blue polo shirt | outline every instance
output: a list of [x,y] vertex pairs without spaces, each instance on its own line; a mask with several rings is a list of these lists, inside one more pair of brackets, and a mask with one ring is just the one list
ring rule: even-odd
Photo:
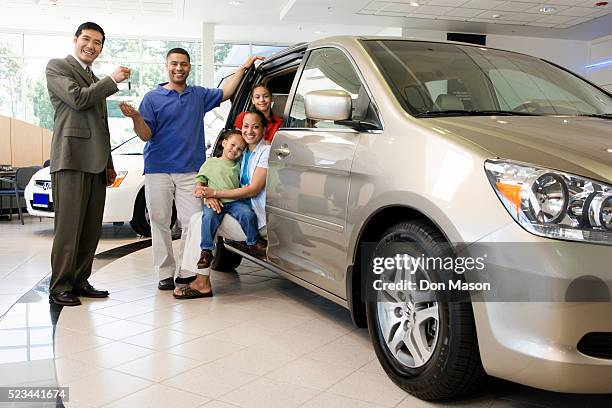
[[144,173],[182,173],[197,172],[205,159],[204,125],[203,118],[206,113],[220,105],[223,93],[221,89],[211,89],[198,86],[189,86],[181,93],[163,88],[166,83],[161,83],[158,87],[145,95],[140,105],[140,113],[152,132],[152,137],[146,144],[144,150]]

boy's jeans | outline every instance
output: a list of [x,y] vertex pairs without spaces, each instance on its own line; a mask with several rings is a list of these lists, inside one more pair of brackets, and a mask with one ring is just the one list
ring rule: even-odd
[[212,250],[214,247],[214,238],[217,230],[225,214],[229,214],[237,220],[241,226],[246,236],[246,241],[247,245],[254,245],[258,237],[258,224],[256,215],[248,203],[241,200],[237,200],[227,203],[223,203],[222,212],[218,214],[210,208],[203,206],[201,234],[201,241],[200,248],[203,250]]

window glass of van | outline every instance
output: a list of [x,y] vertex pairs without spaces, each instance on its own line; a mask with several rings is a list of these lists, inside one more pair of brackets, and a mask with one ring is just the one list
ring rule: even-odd
[[552,64],[526,55],[476,46],[430,42],[399,40],[364,40],[363,43],[405,109],[413,115],[421,117],[501,114],[516,115],[603,115],[612,114],[612,97],[579,77]]
[[330,120],[314,120],[306,118],[304,104],[304,96],[309,92],[317,90],[343,90],[351,95],[353,113],[358,105],[359,97],[368,97],[363,95],[361,82],[352,64],[343,52],[335,48],[323,48],[313,50],[310,54],[299,81],[290,114],[290,127],[295,128],[348,128],[345,126],[337,124]]

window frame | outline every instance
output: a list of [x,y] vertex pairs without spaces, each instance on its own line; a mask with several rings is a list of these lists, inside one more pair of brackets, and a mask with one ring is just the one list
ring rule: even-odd
[[[334,132],[351,133],[383,133],[385,125],[379,109],[367,82],[361,71],[351,55],[344,47],[334,44],[321,44],[316,46],[307,48],[305,52],[288,98],[287,114],[284,120],[283,125],[279,130],[292,131]],[[293,108],[298,87],[302,78],[303,72],[313,51],[328,48],[337,50],[342,53],[352,67],[368,97],[372,106],[378,122],[380,125],[380,129],[359,131],[349,128],[306,128],[290,127],[290,114]]]

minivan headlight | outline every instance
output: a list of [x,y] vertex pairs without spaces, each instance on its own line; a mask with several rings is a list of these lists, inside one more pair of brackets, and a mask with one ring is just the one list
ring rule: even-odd
[[501,201],[512,216],[523,228],[534,234],[550,238],[608,244],[612,245],[612,186],[580,176],[518,162],[502,160],[486,160],[485,171],[490,182]]

